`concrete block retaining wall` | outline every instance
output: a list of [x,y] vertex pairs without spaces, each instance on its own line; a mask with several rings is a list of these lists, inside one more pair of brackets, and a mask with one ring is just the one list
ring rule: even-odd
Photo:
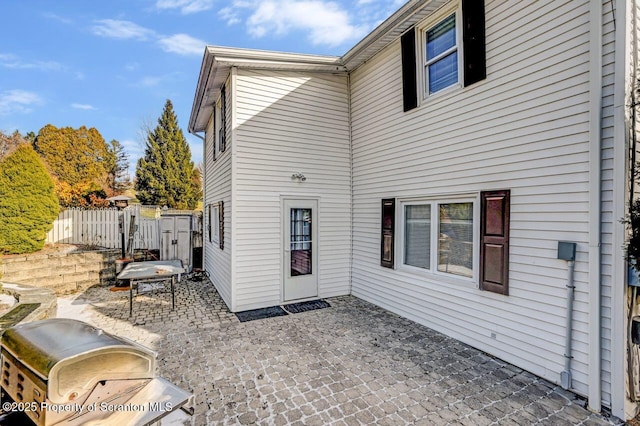
[[34,254],[5,256],[0,264],[3,281],[51,289],[58,295],[72,293],[83,290],[97,284],[104,284],[115,279],[115,261],[120,255],[120,250],[103,250],[99,251],[45,254]]

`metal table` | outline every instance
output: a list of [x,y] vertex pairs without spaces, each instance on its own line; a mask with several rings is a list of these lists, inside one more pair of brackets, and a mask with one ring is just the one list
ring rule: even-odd
[[176,276],[180,282],[181,274],[186,272],[180,260],[163,260],[159,261],[149,261],[129,263],[117,276],[118,280],[130,280],[130,316],[132,316],[133,298],[133,287],[138,285],[142,282],[147,282],[170,281],[172,302],[172,309],[175,309],[175,282]]

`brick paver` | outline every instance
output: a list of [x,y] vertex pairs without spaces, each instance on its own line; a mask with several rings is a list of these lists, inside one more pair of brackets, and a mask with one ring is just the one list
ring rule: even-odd
[[202,425],[266,424],[271,425],[392,425],[405,424],[428,425],[541,425],[583,424],[594,425],[623,424],[619,420],[588,412],[583,399],[529,373],[418,324],[351,296],[327,299],[331,308],[280,317],[241,323],[228,310],[211,283],[205,281],[183,280],[176,291],[176,309],[172,311],[168,293],[136,296],[132,318],[128,318],[128,292],[111,292],[108,287],[94,287],[79,295],[62,298],[58,315],[83,319],[109,332],[130,338],[158,351],[159,375],[196,394],[196,412],[187,424]]

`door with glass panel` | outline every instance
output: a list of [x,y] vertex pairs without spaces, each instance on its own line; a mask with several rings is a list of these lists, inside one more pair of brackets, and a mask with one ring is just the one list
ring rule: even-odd
[[284,257],[284,301],[315,297],[318,295],[317,272],[317,200],[284,200]]

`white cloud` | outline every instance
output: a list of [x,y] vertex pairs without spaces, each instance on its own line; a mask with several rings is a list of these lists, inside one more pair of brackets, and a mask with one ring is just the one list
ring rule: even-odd
[[74,22],[69,18],[52,13],[48,12],[43,14],[43,18],[44,17],[48,19],[55,20],[64,24],[70,24]]
[[182,14],[189,14],[209,10],[213,7],[214,0],[157,0],[156,5],[157,9],[180,9]]
[[118,39],[127,39],[146,40],[155,35],[154,31],[136,24],[130,21],[106,19],[96,20],[96,24],[92,28],[93,33],[99,36]]
[[55,61],[43,61],[39,60],[33,61],[26,61],[12,54],[0,54],[0,65],[5,68],[18,69],[34,69],[48,71],[61,71],[65,69],[65,66]]
[[12,113],[27,113],[32,111],[31,106],[39,105],[43,103],[43,101],[41,97],[35,93],[16,89],[14,90],[9,90],[4,92],[0,92],[0,115],[4,115]]
[[138,84],[143,87],[151,87],[159,85],[163,80],[163,77],[151,76],[145,76],[140,80]]
[[353,24],[349,13],[335,2],[320,0],[269,0],[265,1],[235,1],[232,6],[222,9],[219,14],[230,24],[238,23],[240,10],[249,10],[250,16],[245,20],[249,34],[255,37],[263,37],[269,34],[285,35],[294,30],[306,32],[311,43],[318,45],[336,46],[346,42],[357,40],[366,34],[368,26]]
[[226,7],[222,9],[219,12],[220,17],[226,21],[228,25],[233,25],[241,22],[241,19],[239,18],[239,14],[235,8],[231,7]]
[[97,109],[93,106],[89,104],[85,104],[73,103],[71,105],[72,108],[86,110],[95,110]]
[[203,41],[192,37],[186,34],[176,34],[169,36],[161,37],[158,41],[162,49],[168,52],[176,53],[182,55],[195,55],[199,56],[203,54],[206,43]]

